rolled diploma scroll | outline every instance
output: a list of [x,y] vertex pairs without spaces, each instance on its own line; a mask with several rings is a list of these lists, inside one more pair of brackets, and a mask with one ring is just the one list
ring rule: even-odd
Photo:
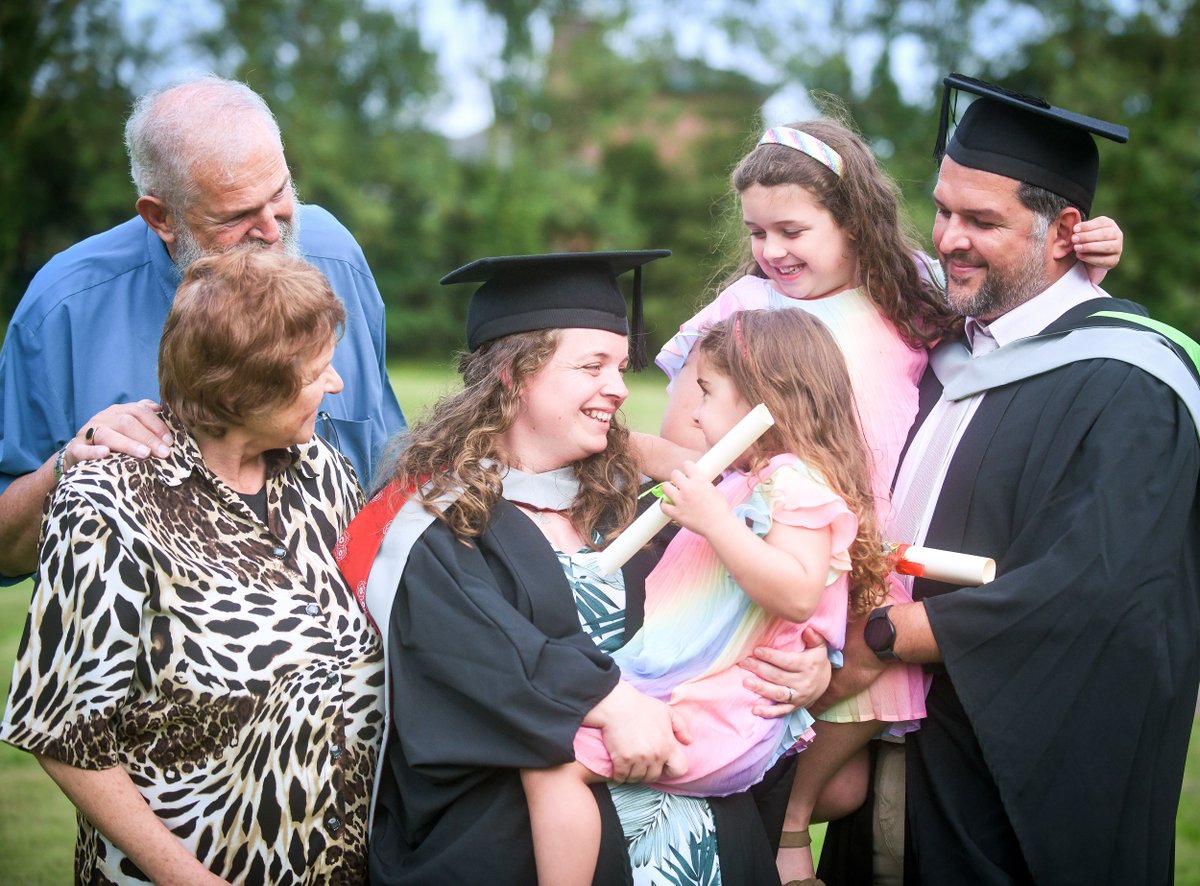
[[991,582],[995,577],[995,561],[989,558],[906,544],[888,543],[896,573],[921,577],[937,581],[966,586],[977,586]]
[[[705,479],[711,482],[725,470],[775,422],[766,406],[760,403],[728,431],[718,442],[696,461],[696,465]],[[599,555],[597,562],[601,574],[608,575],[617,571],[661,529],[670,521],[662,511],[661,501],[655,501]]]

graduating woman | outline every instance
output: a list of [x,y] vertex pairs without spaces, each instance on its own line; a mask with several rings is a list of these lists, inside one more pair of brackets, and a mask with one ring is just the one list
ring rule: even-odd
[[[442,282],[482,282],[469,304],[467,353],[460,360],[464,389],[445,398],[408,437],[392,472],[392,480],[353,522],[340,546],[343,569],[384,635],[391,718],[377,787],[370,850],[370,878],[377,884],[455,883],[528,884],[537,880],[521,771],[571,762],[574,736],[580,725],[599,726],[614,761],[615,784],[594,786],[604,825],[596,883],[707,882],[719,872],[725,884],[774,882],[773,851],[753,803],[745,794],[716,800],[666,795],[640,784],[680,765],[687,732],[665,705],[630,688],[609,657],[641,624],[643,582],[654,557],[642,553],[615,576],[602,576],[589,566],[588,552],[607,543],[634,515],[639,472],[619,411],[627,392],[622,376],[629,363],[625,303],[616,276],[634,267],[635,331],[640,324],[640,267],[666,251],[580,253],[483,259],[449,274]],[[749,684],[763,695],[763,714],[787,714],[819,693],[828,677],[824,647],[791,656],[767,650],[746,665]]]

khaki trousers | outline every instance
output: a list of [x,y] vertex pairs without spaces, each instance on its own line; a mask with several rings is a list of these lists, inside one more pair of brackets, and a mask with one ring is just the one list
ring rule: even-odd
[[902,741],[878,741],[875,774],[875,804],[873,816],[873,872],[875,886],[902,886],[904,878],[905,812],[905,747]]

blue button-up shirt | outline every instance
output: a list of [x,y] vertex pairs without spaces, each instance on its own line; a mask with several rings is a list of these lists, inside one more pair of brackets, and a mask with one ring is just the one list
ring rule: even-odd
[[[13,316],[0,355],[0,492],[19,476],[34,471],[69,440],[89,418],[109,405],[147,398],[158,401],[157,356],[161,332],[180,277],[161,239],[137,216],[127,222],[81,242],[54,257],[36,275]],[[348,457],[365,484],[388,437],[404,427],[404,418],[388,378],[385,361],[384,304],[361,249],[347,230],[328,211],[313,205],[299,206],[301,254],[326,275],[347,309],[346,332],[336,348],[333,364],[346,384],[342,393],[325,397],[316,430]]]

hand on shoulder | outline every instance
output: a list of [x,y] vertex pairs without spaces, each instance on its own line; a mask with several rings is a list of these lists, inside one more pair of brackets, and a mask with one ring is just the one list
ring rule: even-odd
[[144,399],[133,403],[117,404],[106,408],[89,419],[62,451],[61,469],[65,470],[82,461],[98,459],[113,453],[123,453],[139,458],[146,458],[152,455],[162,458],[169,454],[172,438],[168,428],[160,415],[160,405],[151,400]]

